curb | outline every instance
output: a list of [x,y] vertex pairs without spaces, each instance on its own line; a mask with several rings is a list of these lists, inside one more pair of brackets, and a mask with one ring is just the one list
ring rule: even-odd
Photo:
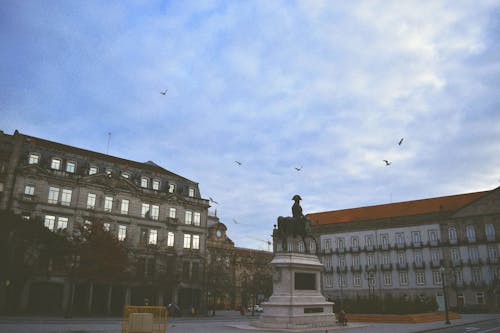
[[490,321],[496,320],[499,318],[487,318],[489,319],[485,319],[474,321],[464,323],[460,323],[454,324],[452,323],[449,325],[444,324],[447,326],[432,328],[423,330],[415,332],[413,333],[418,333],[431,332],[441,330],[445,328],[458,327],[475,324]]

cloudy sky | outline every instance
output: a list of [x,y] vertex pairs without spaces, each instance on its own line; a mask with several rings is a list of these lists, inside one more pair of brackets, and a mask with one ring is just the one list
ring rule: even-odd
[[[304,213],[348,208],[493,189],[500,186],[500,1],[139,1],[6,1],[0,5],[0,129],[7,133],[19,132],[99,152],[106,152],[110,132],[109,154],[141,162],[151,160],[167,169],[199,183],[203,198],[211,197],[220,204],[213,206],[237,246],[265,249],[277,217],[291,215],[292,195],[301,194]],[[386,167],[384,158],[393,163]]]

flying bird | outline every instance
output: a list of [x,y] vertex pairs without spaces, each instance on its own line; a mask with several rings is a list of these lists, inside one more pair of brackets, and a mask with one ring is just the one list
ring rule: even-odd
[[232,221],[236,224],[240,224],[237,220],[233,219]]
[[212,198],[209,196],[209,201],[213,203],[218,204],[218,202],[217,202]]
[[166,95],[166,94],[168,91],[168,89],[164,90],[166,91],[161,91],[160,94],[165,95]]
[[239,165],[242,165],[242,163],[238,161],[235,160],[234,162]]
[[297,171],[301,171],[302,167],[302,165],[300,168],[296,167],[293,168]]
[[385,161],[386,166],[388,166],[393,162],[391,162],[387,160],[383,160],[384,163]]
[[404,137],[403,138],[402,137],[398,143],[398,145],[401,145],[403,143]]

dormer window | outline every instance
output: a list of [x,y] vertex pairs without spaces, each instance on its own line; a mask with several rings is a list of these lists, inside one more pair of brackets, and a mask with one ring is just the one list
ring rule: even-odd
[[62,169],[61,168],[61,159],[57,158],[52,158],[51,163],[51,169],[58,170]]
[[156,179],[155,178],[152,182],[152,186],[153,190],[160,190],[160,181]]
[[89,171],[89,175],[97,174],[98,172],[98,168],[95,166],[90,166]]
[[76,168],[76,163],[72,161],[68,161],[66,164],[66,172],[70,173],[74,173]]
[[190,197],[194,197],[195,193],[194,189],[193,188],[189,188],[188,192],[188,196]]
[[142,177],[141,180],[141,187],[146,188],[148,188],[149,181],[148,178]]
[[28,164],[39,164],[40,156],[38,154],[30,153],[29,156]]

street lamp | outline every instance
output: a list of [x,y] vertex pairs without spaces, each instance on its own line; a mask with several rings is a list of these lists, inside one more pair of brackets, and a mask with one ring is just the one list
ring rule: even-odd
[[451,324],[449,320],[448,311],[448,304],[446,286],[446,282],[445,269],[442,265],[440,268],[440,269],[442,281],[442,285],[444,301],[445,311],[445,324]]

